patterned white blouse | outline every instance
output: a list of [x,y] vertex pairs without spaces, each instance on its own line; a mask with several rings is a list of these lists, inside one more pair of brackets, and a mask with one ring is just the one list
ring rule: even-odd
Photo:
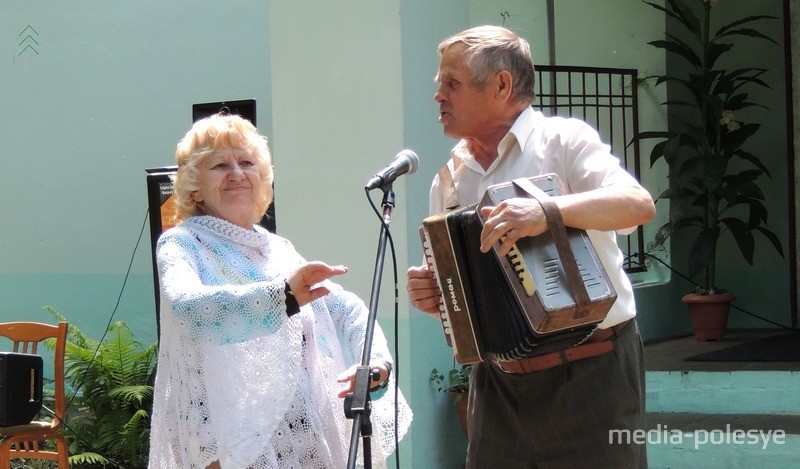
[[[338,468],[346,466],[352,421],[345,418],[335,376],[361,360],[368,310],[361,299],[332,282],[325,281],[331,293],[301,308],[299,313],[289,317],[286,312],[284,282],[288,274],[305,262],[289,241],[256,226],[250,231],[213,216],[193,216],[161,235],[157,249],[161,301],[159,354],[151,429],[150,468],[203,468],[217,460],[223,468]],[[373,400],[371,419],[373,424],[372,465],[382,468],[388,455],[394,451],[395,400],[398,404],[398,434],[402,438],[411,422],[411,412],[401,393],[396,397],[392,375],[387,394]],[[376,323],[371,356],[375,360],[392,362],[384,334]]]

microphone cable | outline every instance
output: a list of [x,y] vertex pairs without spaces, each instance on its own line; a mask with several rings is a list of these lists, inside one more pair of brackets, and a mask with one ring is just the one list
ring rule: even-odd
[[394,330],[393,334],[394,344],[394,374],[395,372],[394,387],[395,396],[394,405],[394,424],[393,426],[395,446],[395,467],[400,468],[400,462],[399,431],[398,425],[399,405],[399,372],[400,368],[399,349],[399,332],[398,334],[399,322],[398,318],[399,312],[399,298],[397,260],[395,248],[389,227],[370,195],[370,190],[365,188],[366,197],[373,211],[379,220],[386,233],[391,255],[393,271],[394,291],[395,295],[394,302]]
[[[98,341],[97,347],[89,363],[85,368],[89,369],[97,356],[104,340],[109,331],[115,315],[118,309],[129,278],[134,260],[146,226],[149,214],[149,208],[145,211],[145,216],[134,248],[130,258],[129,264],[127,269],[114,307],[109,318],[104,331],[101,337]],[[85,381],[85,374],[84,378],[74,390],[72,396],[66,406],[68,410]]]
[[[142,238],[149,215],[149,207],[146,211],[140,232],[131,256],[127,270],[114,307],[101,337],[98,341],[97,346],[90,361],[86,366],[87,374],[98,354],[104,340],[109,331],[115,315],[119,307],[123,293],[124,293],[134,260]],[[94,445],[69,426],[66,416],[58,416],[54,411],[43,405],[44,409],[61,420],[62,424],[68,429],[94,453],[99,454],[95,450]],[[79,391],[85,382],[86,374],[84,374],[82,379],[74,389],[72,389],[72,394],[65,406],[65,412],[70,408]],[[118,468],[125,469],[125,466],[103,455],[103,457]]]
[[[59,416],[56,412],[44,405],[41,407],[60,420],[64,427],[69,430],[89,448],[94,449],[92,443],[88,441],[82,436],[69,426],[63,416]],[[124,465],[110,458],[100,455],[109,463],[110,463],[116,467],[122,469],[127,469]],[[100,462],[94,461],[84,461],[91,463],[98,463]],[[94,454],[100,454],[93,451]]]
[[[645,252],[644,255],[655,260],[663,265],[668,269],[698,289],[703,287],[695,282],[686,275],[674,268],[658,257],[652,254]],[[747,315],[784,329],[794,331],[799,330],[788,326],[783,325],[748,311],[736,305],[735,302],[731,302],[731,307]],[[627,255],[628,259],[639,256],[637,252],[631,255]]]

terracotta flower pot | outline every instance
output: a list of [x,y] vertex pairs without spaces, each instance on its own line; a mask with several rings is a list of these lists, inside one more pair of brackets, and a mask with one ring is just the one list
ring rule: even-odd
[[704,295],[691,293],[684,296],[682,300],[689,308],[691,323],[695,332],[695,336],[698,341],[710,341],[721,340],[724,338],[731,302],[735,300],[735,296],[730,294],[708,294]]
[[451,392],[451,396],[453,397],[455,406],[464,435],[467,436],[468,434],[468,393]]

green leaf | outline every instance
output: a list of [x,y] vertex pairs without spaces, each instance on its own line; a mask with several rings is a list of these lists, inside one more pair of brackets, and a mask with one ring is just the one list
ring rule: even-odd
[[[669,187],[660,194],[657,200],[669,199],[669,222],[660,227],[654,237],[654,245],[662,244],[675,233],[685,230],[691,240],[688,250],[691,276],[705,270],[705,289],[714,287],[716,268],[716,248],[721,236],[730,231],[744,260],[752,265],[755,251],[754,231],[762,232],[777,251],[784,256],[780,239],[767,228],[767,208],[763,202],[764,194],[758,184],[763,175],[771,177],[768,168],[755,152],[751,139],[760,128],[760,124],[741,120],[752,115],[741,110],[753,108],[768,109],[762,103],[754,101],[754,88],[771,89],[763,78],[768,69],[737,65],[729,69],[724,67],[737,58],[728,54],[735,47],[748,47],[747,41],[764,44],[777,42],[761,31],[772,32],[767,28],[776,17],[763,15],[740,18],[720,27],[711,39],[709,29],[714,23],[715,11],[707,1],[694,0],[691,8],[682,0],[666,0],[662,3],[644,2],[665,14],[668,22],[674,20],[687,29],[673,28],[662,40],[649,43],[687,65],[669,68],[666,74],[647,78],[669,85],[669,98],[664,104],[670,119],[669,128],[672,134],[644,132],[640,135],[661,140],[653,146],[650,156],[651,166],[662,157],[669,169]],[[722,120],[724,111],[734,111],[735,126]]]
[[83,452],[79,454],[74,454],[70,455],[69,460],[69,465],[77,467],[84,464],[95,464],[106,465],[110,463],[108,459],[99,454],[91,452]]
[[708,69],[712,69],[714,65],[721,55],[730,50],[733,46],[732,44],[716,43],[708,43],[708,48],[706,52],[706,60],[705,67]]
[[763,224],[767,224],[768,215],[765,206],[760,201],[756,200],[749,199],[747,203],[750,209],[750,215],[748,221],[748,227],[757,227]]
[[783,259],[785,258],[781,243],[779,239],[776,234],[764,227],[759,226],[755,228],[755,229],[762,233],[770,242]]
[[694,13],[691,8],[686,5],[682,0],[667,0],[667,4],[674,13],[676,18],[692,33],[699,36],[701,30],[700,21]]
[[749,265],[753,266],[753,257],[755,245],[754,239],[750,230],[744,222],[736,218],[724,218],[719,221],[725,225],[728,230],[732,233],[742,255]]
[[715,226],[707,229],[701,230],[690,247],[689,251],[690,255],[688,266],[689,275],[694,276],[706,268],[707,264],[713,260],[715,256],[717,242],[720,232],[719,228]]
[[649,42],[648,44],[653,46],[676,54],[686,60],[690,64],[699,69],[702,65],[701,58],[686,44],[682,41],[674,37],[668,35],[671,40],[657,40]]
[[672,225],[668,222],[659,228],[654,235],[652,244],[655,248],[661,245],[670,237],[673,232]]
[[699,22],[689,8],[679,0],[669,0],[670,9],[658,4],[647,1],[643,2],[663,12],[669,16],[677,20],[687,28],[691,32],[695,34],[699,34]]
[[725,153],[731,155],[743,145],[745,141],[757,132],[760,127],[760,124],[749,123],[751,124],[742,124],[738,129],[725,133],[723,139],[723,149]]
[[[72,415],[68,416],[68,425],[65,431],[71,454],[70,461],[77,467],[106,464],[110,459],[127,468],[145,468],[147,464],[149,437],[149,410],[152,406],[152,393],[157,357],[157,342],[144,348],[124,322],[119,321],[111,325],[102,343],[87,337],[81,333],[71,334],[67,343],[65,361],[66,384],[73,394],[71,401]],[[80,331],[70,323],[70,331]],[[56,314],[55,310],[51,308],[51,314]]]
[[[764,20],[776,20],[779,18],[768,15],[758,15],[756,16],[750,16],[742,18],[720,28],[715,34],[713,40],[715,40],[729,35],[736,34],[732,29],[746,24]],[[768,37],[756,31],[757,35],[751,36],[767,40],[778,45],[775,41]],[[755,30],[749,29],[751,31]]]

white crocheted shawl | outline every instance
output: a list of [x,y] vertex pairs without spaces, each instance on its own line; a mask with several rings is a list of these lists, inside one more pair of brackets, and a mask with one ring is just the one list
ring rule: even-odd
[[[345,419],[342,400],[336,396],[340,384],[334,380],[341,371],[360,362],[368,312],[362,300],[331,282],[325,282],[332,293],[304,307],[291,318],[286,315],[284,284],[285,277],[304,261],[288,241],[257,226],[250,231],[211,216],[193,216],[161,235],[156,249],[161,293],[159,356],[151,428],[150,468],[203,468],[217,460],[224,469],[305,468],[345,468],[353,420]],[[387,393],[373,402],[373,467],[384,467],[384,458],[394,451],[394,376]],[[373,359],[391,361],[386,339],[376,323],[372,353]],[[411,413],[401,393],[397,399],[399,407],[398,432],[402,439],[410,423]]]

